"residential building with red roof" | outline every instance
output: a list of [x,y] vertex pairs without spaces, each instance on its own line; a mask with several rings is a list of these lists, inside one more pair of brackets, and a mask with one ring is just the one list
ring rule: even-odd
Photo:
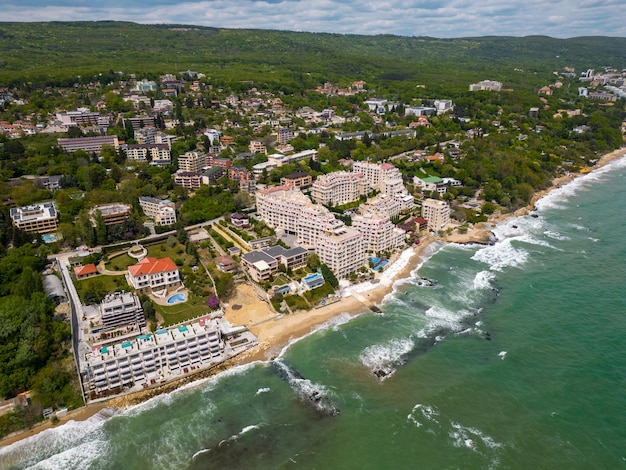
[[143,291],[173,287],[177,287],[182,285],[180,273],[175,263],[168,257],[159,259],[151,257],[146,257],[136,264],[128,267],[128,274],[127,279],[130,285],[136,290]]
[[94,276],[98,274],[97,268],[96,268],[95,264],[91,263],[83,266],[79,266],[74,268],[74,272],[77,279],[82,279]]

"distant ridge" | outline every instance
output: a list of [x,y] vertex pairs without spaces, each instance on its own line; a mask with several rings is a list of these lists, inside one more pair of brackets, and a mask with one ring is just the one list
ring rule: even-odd
[[119,21],[55,22],[32,23],[0,22],[0,83],[26,80],[36,82],[95,74],[112,69],[142,74],[155,74],[195,68],[216,77],[227,78],[235,74],[257,81],[262,77],[271,81],[277,79],[267,74],[278,74],[295,82],[303,81],[299,74],[311,74],[318,79],[335,80],[349,77],[367,80],[408,80],[429,81],[445,73],[451,86],[458,87],[464,82],[487,78],[502,79],[514,68],[546,74],[569,65],[577,69],[610,65],[620,68],[626,67],[626,38],[584,37],[557,39],[544,36],[511,37],[491,36],[447,39],[396,36],[386,34],[373,36],[244,29],[226,29],[192,25],[168,24],[148,25]]

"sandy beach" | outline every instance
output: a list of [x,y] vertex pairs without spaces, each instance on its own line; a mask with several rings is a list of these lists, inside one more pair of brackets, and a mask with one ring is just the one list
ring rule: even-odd
[[[454,232],[441,239],[430,235],[423,237],[419,245],[407,249],[396,258],[375,282],[343,288],[341,301],[307,311],[298,311],[288,315],[277,315],[269,304],[258,296],[251,285],[239,284],[233,297],[224,308],[224,318],[233,325],[246,325],[257,337],[260,343],[255,347],[211,370],[167,384],[157,389],[152,389],[94,404],[69,412],[56,426],[70,420],[78,421],[87,419],[105,408],[123,408],[146,400],[155,395],[171,392],[182,385],[216,374],[232,366],[262,360],[269,360],[279,355],[282,349],[291,342],[306,335],[340,315],[355,315],[365,312],[382,303],[384,297],[392,291],[395,282],[408,278],[423,259],[424,250],[432,243],[488,243],[491,234],[490,227],[510,217],[523,215],[532,210],[536,201],[554,189],[559,188],[581,175],[570,174],[555,179],[551,187],[536,193],[528,206],[514,212],[493,214],[487,222],[474,225],[465,233]],[[34,435],[53,426],[48,420],[25,431],[8,436],[0,441],[0,446],[5,446]],[[602,157],[593,169],[599,168],[626,155],[626,149],[619,149]]]

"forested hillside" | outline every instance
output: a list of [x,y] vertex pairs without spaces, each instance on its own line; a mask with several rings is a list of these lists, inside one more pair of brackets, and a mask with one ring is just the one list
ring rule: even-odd
[[381,81],[381,85],[403,90],[403,82],[426,83],[448,93],[466,89],[468,82],[489,78],[502,81],[513,87],[535,86],[541,82],[541,77],[534,77],[535,71],[540,75],[568,66],[576,68],[624,63],[625,38],[589,37],[558,39],[540,36],[520,38],[506,37],[491,37],[452,39],[438,39],[425,37],[365,36],[259,30],[238,30],[176,25],[144,25],[120,22],[52,22],[48,23],[0,23],[0,83],[25,81],[60,85],[67,80],[75,81],[77,75],[88,77],[106,70],[122,71],[148,75],[188,69],[198,70],[220,81],[254,80],[279,85],[286,91],[294,91],[303,87],[309,88],[326,80],[334,81],[347,77]]

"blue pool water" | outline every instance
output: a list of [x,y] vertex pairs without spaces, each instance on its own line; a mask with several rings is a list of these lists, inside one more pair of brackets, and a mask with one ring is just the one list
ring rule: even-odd
[[49,234],[45,234],[41,236],[42,240],[46,243],[52,243],[57,241],[57,239],[55,235]]
[[171,305],[172,304],[184,302],[186,301],[186,299],[185,295],[181,293],[178,293],[171,296],[167,299],[167,303]]

